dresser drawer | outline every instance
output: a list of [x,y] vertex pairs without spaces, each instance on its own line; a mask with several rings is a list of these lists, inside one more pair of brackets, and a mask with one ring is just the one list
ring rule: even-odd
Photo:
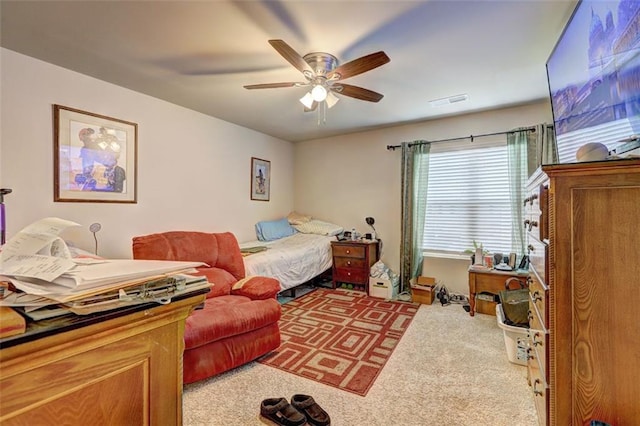
[[367,284],[369,277],[369,271],[367,268],[366,270],[350,268],[343,268],[335,267],[333,279],[336,282],[341,282],[363,284]]
[[344,246],[335,244],[331,247],[333,247],[333,256],[338,257],[345,257],[360,258],[364,259],[366,256],[365,254],[366,246],[346,245]]
[[549,401],[549,389],[544,375],[544,371],[541,370],[541,364],[535,358],[530,358],[527,364],[531,390],[533,394],[538,420],[538,425],[545,426],[549,424],[547,417],[547,409]]
[[[528,332],[529,338],[529,347],[535,351],[535,356],[541,366],[545,366],[548,358],[548,343],[549,335],[547,331],[540,323],[540,319],[534,307],[533,311],[530,308],[530,327]],[[543,376],[546,380],[548,376],[544,375]]]
[[529,236],[528,241],[528,248],[530,265],[535,271],[540,281],[546,284],[548,275],[549,265],[549,249],[547,244]]
[[546,308],[548,304],[548,289],[545,284],[541,283],[536,271],[532,271],[530,274],[529,288],[530,292],[530,308],[535,307],[535,309],[539,315],[540,322],[544,329],[548,329],[549,322],[548,315]]
[[341,257],[334,257],[334,261],[336,268],[356,268],[361,269],[368,268],[366,261],[367,260],[363,258]]

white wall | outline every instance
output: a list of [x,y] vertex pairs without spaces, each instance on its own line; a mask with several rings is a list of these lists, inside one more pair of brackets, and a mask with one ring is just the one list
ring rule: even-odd
[[[254,225],[257,221],[282,217],[289,213],[293,206],[293,148],[292,144],[197,112],[31,58],[2,48],[0,54],[1,111],[0,156],[0,187],[13,188],[13,193],[5,197],[8,238],[33,221],[49,216],[56,216],[78,222],[82,227],[63,235],[82,248],[93,251],[93,238],[87,227],[94,222],[102,223],[102,229],[98,234],[100,255],[115,258],[129,258],[131,254],[131,238],[136,235],[173,230],[199,230],[209,232],[233,231],[241,242],[255,239]],[[53,103],[137,123],[138,127],[138,204],[66,203],[53,203]],[[271,202],[250,201],[250,160],[252,156],[272,161]]]
[[[376,221],[375,227],[384,244],[382,260],[395,271],[399,273],[400,217],[400,150],[388,151],[387,146],[420,139],[433,140],[496,132],[552,121],[551,108],[548,100],[529,105],[458,116],[384,129],[304,142],[295,145],[295,207],[297,211],[339,224],[347,229],[354,227],[360,232],[369,232],[364,217],[373,216]],[[455,293],[468,294],[467,268],[470,260],[466,257],[458,260],[429,258],[425,260],[425,275],[434,276]]]

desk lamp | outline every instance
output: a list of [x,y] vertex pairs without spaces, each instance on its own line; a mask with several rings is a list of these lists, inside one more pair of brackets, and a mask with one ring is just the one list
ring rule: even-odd
[[375,240],[376,238],[376,231],[374,226],[375,220],[373,217],[366,217],[365,220],[368,225],[372,228],[373,231],[372,238],[370,239]]

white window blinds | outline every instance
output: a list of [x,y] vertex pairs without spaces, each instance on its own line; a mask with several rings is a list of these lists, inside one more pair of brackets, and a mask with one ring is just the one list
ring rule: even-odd
[[424,251],[454,254],[459,254],[468,249],[472,249],[474,240],[491,252],[508,253],[512,251],[511,242],[511,223],[512,219],[508,177],[508,164],[506,136],[502,135],[484,138],[474,141],[436,143],[432,145],[429,160],[428,190],[426,196],[427,205],[423,245]]

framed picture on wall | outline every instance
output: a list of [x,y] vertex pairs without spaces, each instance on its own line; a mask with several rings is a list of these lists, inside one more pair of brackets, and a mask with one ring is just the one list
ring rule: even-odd
[[270,201],[270,180],[271,176],[270,171],[270,161],[269,161],[253,157],[251,159],[251,200],[266,201]]
[[59,105],[54,105],[54,202],[63,202],[137,203],[137,124],[122,120]]

